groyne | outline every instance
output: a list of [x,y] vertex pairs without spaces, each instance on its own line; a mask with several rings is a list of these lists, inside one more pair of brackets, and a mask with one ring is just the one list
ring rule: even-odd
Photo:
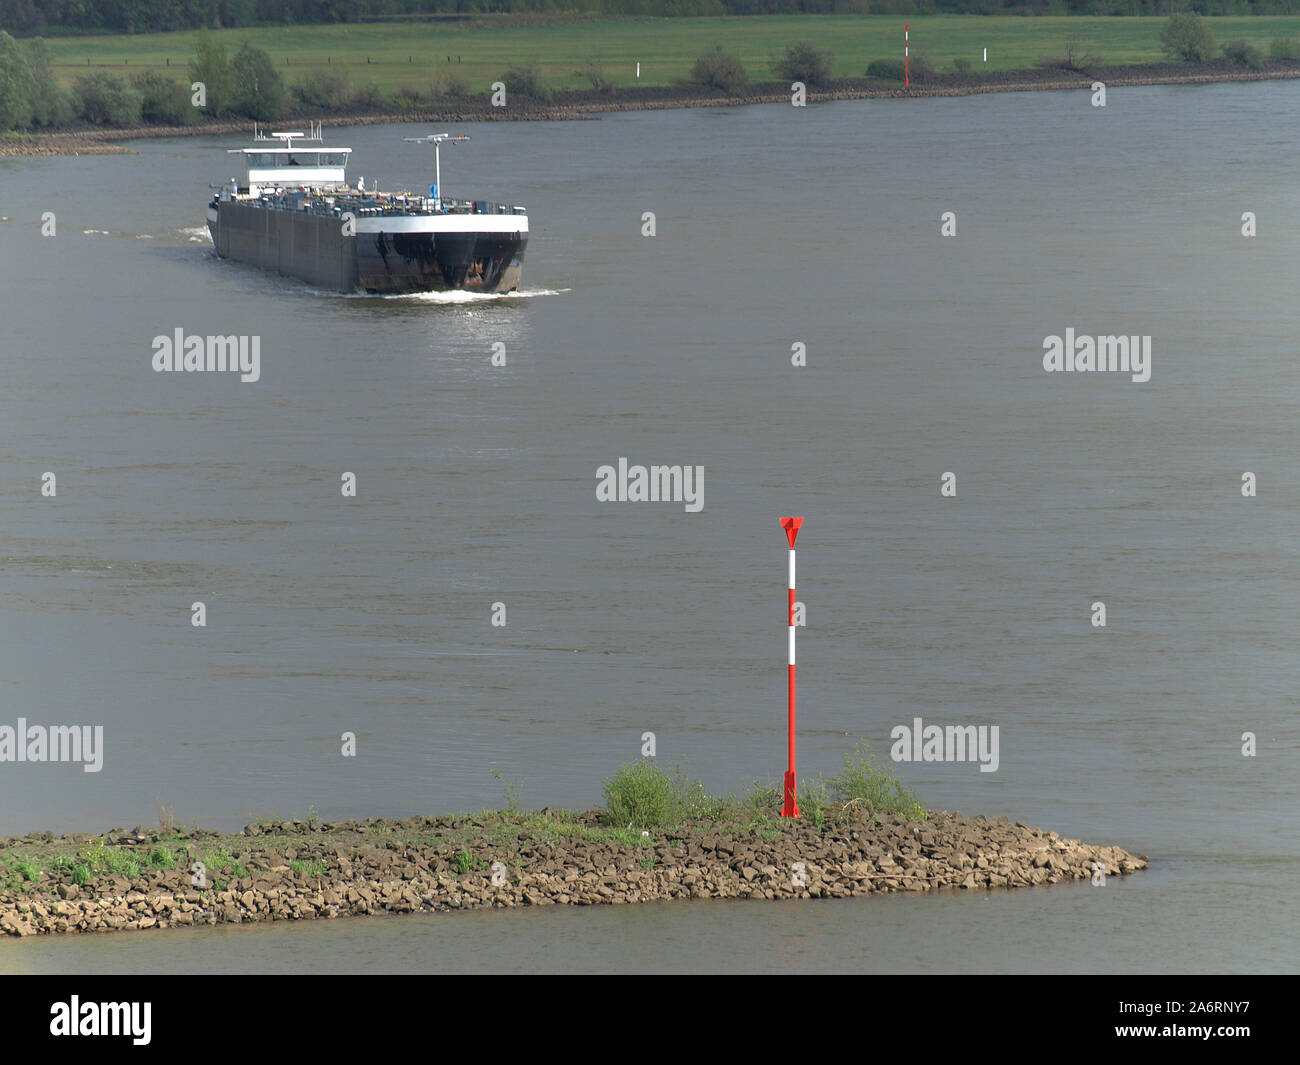
[[612,829],[598,810],[581,814],[553,811],[321,823],[301,820],[250,825],[232,836],[192,829],[114,830],[104,836],[39,834],[0,840],[0,929],[18,937],[420,912],[558,905],[612,905],[681,899],[811,900],[883,893],[1002,890],[1126,875],[1148,867],[1148,861],[1116,846],[1088,844],[1002,817],[967,817],[932,811],[924,821],[849,810],[830,824],[758,814],[746,823],[687,823],[673,830]]

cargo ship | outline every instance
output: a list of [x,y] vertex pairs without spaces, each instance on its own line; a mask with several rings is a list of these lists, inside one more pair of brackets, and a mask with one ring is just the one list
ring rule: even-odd
[[351,148],[325,147],[319,123],[306,131],[264,133],[254,128],[254,146],[227,151],[244,156],[245,176],[218,188],[207,207],[207,221],[217,255],[296,278],[323,289],[384,295],[459,290],[483,293],[506,293],[519,288],[528,233],[528,217],[524,207],[493,202],[445,197],[441,194],[440,149],[443,143],[470,140],[466,135],[439,134],[403,140],[435,147],[435,180],[427,194],[366,188],[363,176],[352,187],[345,178]]

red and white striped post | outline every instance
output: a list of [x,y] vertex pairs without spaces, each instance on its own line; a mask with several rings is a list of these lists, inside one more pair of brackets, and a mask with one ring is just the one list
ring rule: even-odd
[[909,33],[909,25],[905,23],[905,87],[910,86],[910,56]]
[[789,544],[788,617],[788,769],[784,776],[782,817],[800,817],[797,803],[795,725],[796,717],[795,640],[796,565],[795,542],[804,519],[800,517],[788,517],[780,519]]

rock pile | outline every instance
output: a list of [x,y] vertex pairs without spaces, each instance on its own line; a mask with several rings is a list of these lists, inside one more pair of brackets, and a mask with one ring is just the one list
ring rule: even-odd
[[[423,818],[315,825],[298,822],[248,827],[236,837],[218,837],[244,874],[201,890],[192,886],[188,862],[132,879],[105,875],[79,887],[66,871],[50,873],[20,890],[0,891],[0,931],[17,936],[338,917],[367,914],[520,906],[622,904],[681,898],[793,899],[838,898],[875,892],[970,890],[1048,884],[1106,875],[1122,875],[1146,868],[1149,861],[1113,846],[1095,846],[1006,820],[934,812],[922,823],[887,816],[877,823],[868,818],[822,831],[805,821],[749,829],[704,823],[657,836],[649,846],[551,833],[507,839],[490,818]],[[115,846],[152,847],[160,834],[139,830],[107,839]],[[0,842],[0,853],[59,841],[44,835]],[[191,860],[204,852],[204,832],[183,846]],[[594,811],[577,819],[586,826],[599,825]]]

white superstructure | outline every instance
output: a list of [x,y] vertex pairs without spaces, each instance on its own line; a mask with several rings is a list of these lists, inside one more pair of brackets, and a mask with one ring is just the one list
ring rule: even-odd
[[[253,147],[227,150],[229,154],[243,154],[247,172],[248,194],[257,197],[264,188],[272,189],[284,186],[309,186],[330,187],[346,184],[345,174],[350,148],[324,148],[320,124],[314,124],[308,133],[297,131],[266,134],[256,131],[254,137],[255,143]],[[294,146],[294,139],[303,141],[303,146]]]

